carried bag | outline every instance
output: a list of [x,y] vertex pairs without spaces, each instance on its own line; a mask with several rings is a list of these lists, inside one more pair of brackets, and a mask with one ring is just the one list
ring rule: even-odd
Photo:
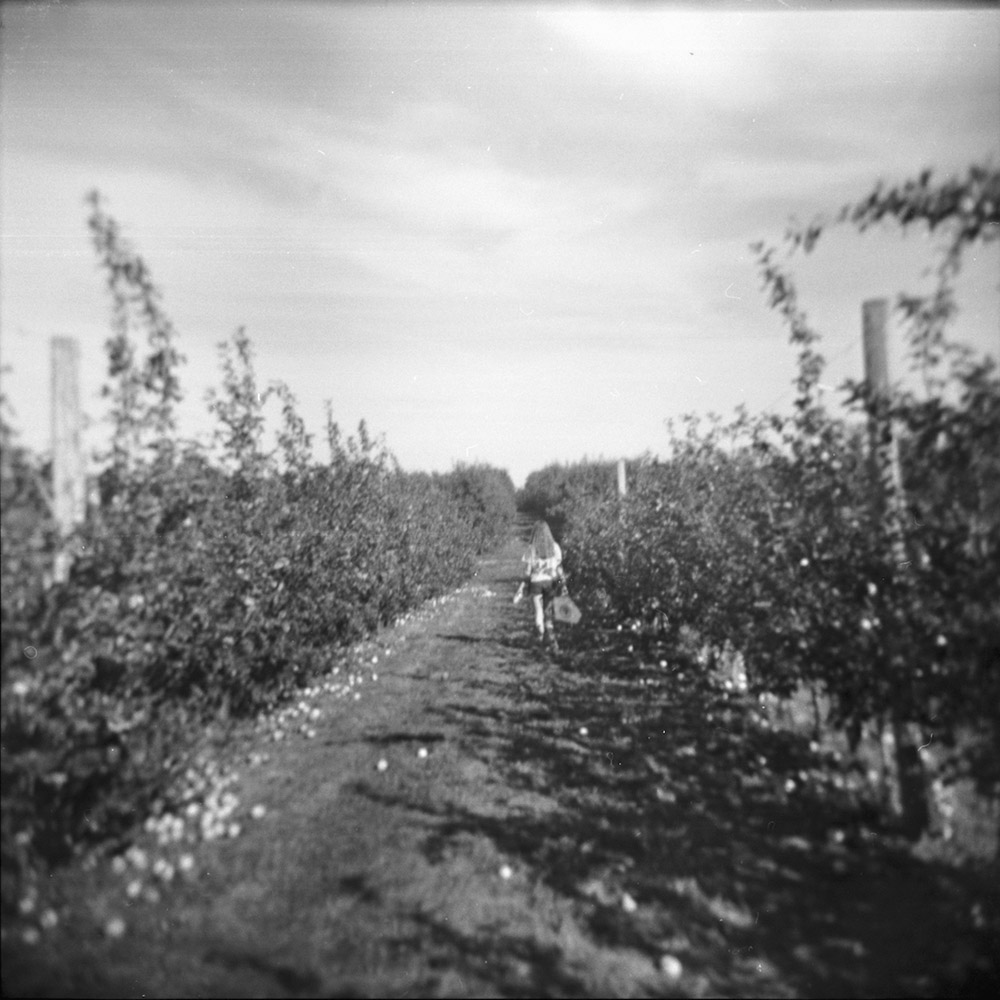
[[565,593],[554,598],[552,603],[553,615],[556,620],[573,625],[579,622],[582,616],[581,612],[573,600]]

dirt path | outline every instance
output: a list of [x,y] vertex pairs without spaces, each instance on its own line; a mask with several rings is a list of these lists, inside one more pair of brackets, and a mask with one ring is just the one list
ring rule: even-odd
[[[823,768],[805,745],[756,724],[744,701],[708,685],[682,663],[645,668],[619,643],[574,631],[556,662],[530,648],[526,608],[511,607],[520,549],[513,541],[466,586],[355,651],[296,715],[244,734],[228,758],[238,770],[240,836],[197,844],[191,873],[173,880],[158,902],[127,898],[123,888],[135,873],[113,873],[106,865],[62,874],[52,883],[60,923],[35,944],[4,942],[4,995],[193,997],[598,996],[769,996],[990,995],[999,980],[986,916],[997,907],[995,888],[959,871],[914,860],[832,786],[820,788]],[[123,914],[126,931],[115,939],[103,930],[116,914]]]

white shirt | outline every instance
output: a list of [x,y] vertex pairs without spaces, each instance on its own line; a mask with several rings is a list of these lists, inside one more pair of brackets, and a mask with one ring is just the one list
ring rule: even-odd
[[555,556],[547,559],[532,559],[530,553],[523,558],[528,564],[528,574],[531,582],[547,582],[552,580],[556,577],[561,566],[562,556],[561,548],[558,543],[554,543]]

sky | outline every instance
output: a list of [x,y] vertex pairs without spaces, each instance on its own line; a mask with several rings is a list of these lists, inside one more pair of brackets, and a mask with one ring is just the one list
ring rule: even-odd
[[[679,3],[331,3],[267,0],[209,3],[80,1],[0,4],[0,356],[5,390],[23,443],[42,452],[50,446],[50,337],[71,335],[81,346],[81,394],[93,448],[107,432],[102,386],[111,310],[86,227],[85,193],[96,187],[158,284],[184,353],[182,431],[193,437],[212,431],[204,393],[220,381],[217,346],[245,326],[261,383],[285,381],[317,442],[323,442],[326,402],[345,433],[363,419],[407,470],[446,471],[461,461],[507,468],[516,484],[548,463],[661,454],[669,445],[665,422],[687,413],[788,410],[796,359],[779,316],[767,307],[751,243],[779,241],[791,219],[807,220],[930,167],[941,179],[1000,158],[1000,9],[995,5],[914,5],[737,0],[705,8]],[[805,308],[822,336],[830,398],[847,377],[862,377],[862,301],[925,288],[936,245],[925,234],[884,228],[866,235],[833,229],[812,256],[790,260]],[[1000,355],[1000,240],[970,255],[963,271],[955,336],[983,352]],[[901,335],[890,327],[892,375],[904,378]]]

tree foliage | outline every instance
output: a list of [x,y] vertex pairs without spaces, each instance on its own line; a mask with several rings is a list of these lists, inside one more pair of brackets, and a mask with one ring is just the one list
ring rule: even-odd
[[[222,380],[206,399],[217,428],[211,447],[178,438],[173,409],[180,396],[178,339],[145,262],[127,245],[98,195],[92,194],[89,224],[112,301],[112,335],[106,343],[113,446],[101,474],[101,499],[75,537],[76,560],[66,581],[44,586],[40,566],[52,558],[45,519],[26,512],[39,508],[37,466],[3,422],[3,814],[2,841],[5,875],[26,871],[39,856],[50,861],[69,856],[82,844],[121,835],[154,804],[169,795],[200,733],[281,703],[328,666],[336,651],[460,583],[473,569],[475,555],[508,529],[514,512],[514,488],[505,472],[484,466],[460,467],[446,476],[406,473],[362,421],[355,435],[343,436],[330,416],[326,429],[329,458],[318,463],[292,392],[280,381],[261,386],[254,367],[252,344],[242,328],[220,350]],[[275,448],[265,446],[266,407],[274,399],[281,408]],[[28,636],[37,655],[29,661],[22,655]],[[6,880],[4,906],[13,898]]]
[[471,536],[475,542],[477,552],[481,553],[493,548],[509,536],[516,514],[516,491],[508,472],[483,463],[470,464],[458,463],[451,472],[437,478],[440,484],[458,506],[466,519]]
[[[184,360],[177,346],[177,335],[172,322],[162,308],[162,296],[145,261],[122,235],[120,225],[108,212],[101,194],[94,189],[86,198],[90,213],[87,224],[112,304],[112,333],[105,346],[108,359],[108,381],[102,391],[112,401],[112,458],[116,464],[127,464],[139,458],[144,447],[169,444],[176,427],[176,404],[182,397],[178,369]],[[140,361],[137,335],[145,338],[145,352]]]
[[[824,689],[834,706],[831,722],[857,737],[863,726],[891,719],[920,726],[927,738],[964,741],[959,763],[992,795],[1000,789],[1000,473],[1000,387],[995,358],[979,357],[947,336],[963,252],[1000,236],[1000,172],[977,165],[960,177],[935,183],[930,172],[897,186],[882,185],[828,219],[789,229],[784,248],[755,246],[766,298],[786,323],[798,360],[792,415],[739,413],[730,423],[687,421],[683,431],[671,430],[670,457],[634,477],[627,498],[559,498],[568,516],[567,551],[579,594],[595,613],[651,632],[670,645],[684,628],[695,628],[706,642],[743,651],[753,689],[785,694],[804,681]],[[828,227],[847,224],[862,231],[877,223],[927,227],[940,240],[935,287],[926,297],[901,293],[894,306],[904,320],[911,363],[925,375],[922,390],[878,394],[862,381],[848,382],[841,391],[848,417],[832,414],[817,391],[824,367],[819,338],[800,302],[788,256],[810,252]],[[878,464],[893,436],[899,445],[901,476],[900,494],[875,502],[887,477]],[[553,476],[545,471],[529,481],[540,496]]]

